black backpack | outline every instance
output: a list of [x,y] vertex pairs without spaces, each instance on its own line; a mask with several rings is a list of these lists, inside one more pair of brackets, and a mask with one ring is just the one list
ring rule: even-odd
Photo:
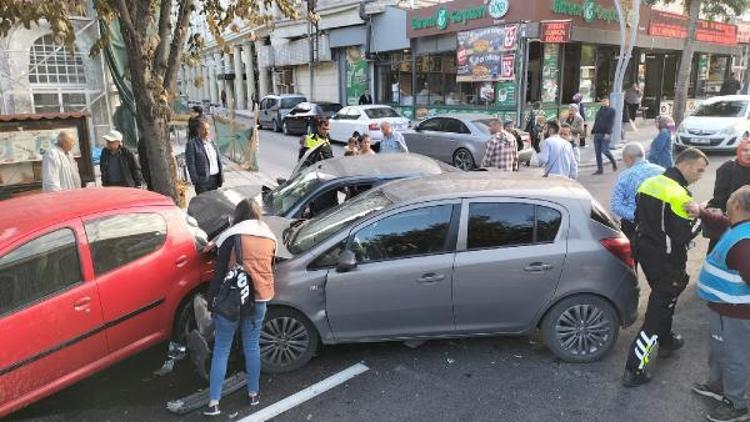
[[243,316],[248,316],[254,314],[254,304],[255,300],[254,291],[254,287],[251,275],[245,271],[242,265],[242,248],[240,235],[235,235],[233,238],[235,254],[235,264],[230,268],[228,268],[219,291],[214,298],[211,310],[222,316],[228,320],[234,322],[238,321]]

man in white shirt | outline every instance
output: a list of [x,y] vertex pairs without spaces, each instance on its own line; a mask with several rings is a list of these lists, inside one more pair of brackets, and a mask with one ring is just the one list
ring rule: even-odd
[[42,187],[44,192],[50,192],[76,189],[82,187],[78,166],[71,152],[75,144],[75,140],[72,134],[64,131],[58,134],[57,141],[44,155],[42,162]]
[[197,136],[190,139],[186,146],[186,163],[191,180],[194,185],[196,194],[217,189],[223,185],[223,176],[222,165],[218,148],[214,142],[210,139],[209,123],[203,119],[199,124],[197,130]]
[[577,177],[578,166],[571,143],[559,136],[560,126],[557,121],[551,120],[545,125],[545,139],[541,147],[541,151],[538,155],[539,162],[545,167],[545,176],[552,174],[558,174],[575,180]]

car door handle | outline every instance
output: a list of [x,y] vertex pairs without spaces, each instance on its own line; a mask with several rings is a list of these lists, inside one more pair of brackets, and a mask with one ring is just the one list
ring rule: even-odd
[[524,268],[524,271],[531,272],[544,272],[552,269],[553,267],[552,265],[544,263],[539,262],[535,262],[530,264]]
[[445,279],[445,275],[441,274],[431,273],[426,273],[416,280],[418,282],[416,283],[425,284],[429,284],[439,282],[444,280]]
[[186,263],[187,265],[188,260],[187,256],[184,255],[177,258],[175,263],[177,267],[183,267]]
[[74,302],[74,309],[79,312],[83,311],[88,313],[89,311],[90,313],[90,308],[91,298],[89,297],[84,297],[80,298]]

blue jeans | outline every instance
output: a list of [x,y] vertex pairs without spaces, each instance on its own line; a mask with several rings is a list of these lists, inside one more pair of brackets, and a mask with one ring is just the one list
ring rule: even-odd
[[607,135],[596,133],[598,134],[594,134],[594,139],[595,153],[598,172],[603,172],[602,153],[609,159],[611,163],[615,164],[615,160],[609,149],[610,142]]
[[222,386],[226,376],[228,360],[237,328],[240,327],[245,358],[248,390],[249,394],[259,394],[260,362],[260,355],[259,340],[267,307],[265,302],[255,302],[254,309],[254,315],[242,318],[236,322],[232,322],[220,315],[214,313],[213,318],[215,334],[215,340],[211,365],[209,395],[209,399],[217,401],[221,398]]

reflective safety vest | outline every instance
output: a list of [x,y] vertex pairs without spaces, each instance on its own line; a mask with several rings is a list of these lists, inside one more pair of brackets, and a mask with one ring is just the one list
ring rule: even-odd
[[312,149],[324,144],[329,143],[328,139],[322,137],[316,133],[306,135],[305,140],[304,147],[308,149]]
[[700,298],[709,302],[737,304],[750,304],[750,286],[743,280],[738,271],[727,268],[726,260],[727,256],[733,246],[743,239],[750,239],[750,222],[745,222],[725,232],[706,259],[699,275],[697,293]]
[[672,212],[679,217],[689,220],[692,220],[682,207],[693,200],[689,192],[675,180],[663,175],[658,175],[647,179],[639,186],[638,193],[650,196],[665,203],[670,205]]
[[670,205],[672,213],[683,219],[690,221],[691,219],[683,207],[686,204],[693,201],[693,199],[689,192],[675,180],[663,175],[658,175],[647,179],[641,184],[638,190],[639,194],[650,196],[662,202],[661,225],[661,231],[665,234],[666,250],[667,255],[672,253],[672,244],[671,239],[666,232],[664,209],[667,203]]

